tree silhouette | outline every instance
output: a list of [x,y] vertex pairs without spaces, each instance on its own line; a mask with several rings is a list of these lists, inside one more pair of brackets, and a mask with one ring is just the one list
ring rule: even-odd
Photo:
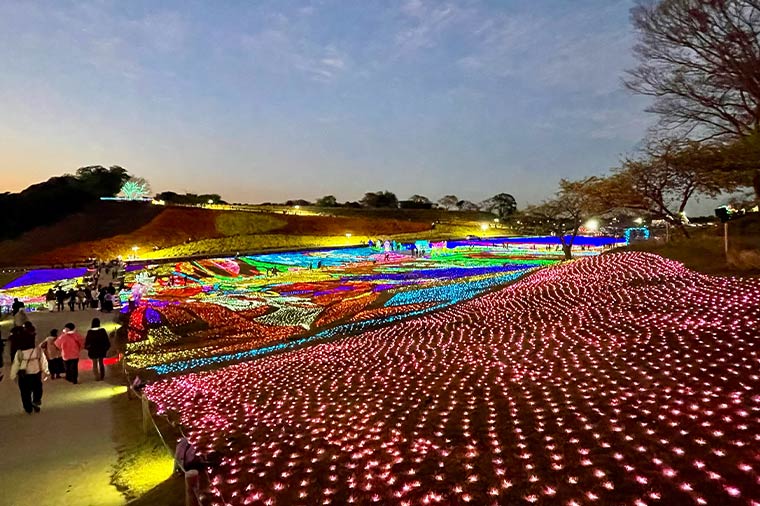
[[438,200],[438,204],[444,208],[448,210],[454,209],[459,201],[458,196],[452,195],[447,195],[442,197]]

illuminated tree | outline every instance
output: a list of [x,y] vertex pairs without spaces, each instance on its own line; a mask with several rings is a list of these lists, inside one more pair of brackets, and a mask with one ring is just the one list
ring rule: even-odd
[[138,200],[149,197],[151,191],[149,183],[143,178],[132,177],[121,186],[120,196],[128,200]]

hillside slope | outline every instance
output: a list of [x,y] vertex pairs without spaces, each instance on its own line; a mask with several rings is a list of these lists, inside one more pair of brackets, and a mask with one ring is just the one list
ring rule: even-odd
[[396,219],[405,216],[403,211],[385,218],[370,217],[303,216],[256,212],[214,210],[199,208],[153,206],[145,203],[102,202],[80,213],[50,226],[37,228],[15,240],[0,242],[0,266],[53,265],[80,262],[92,257],[107,259],[133,254],[132,248],[136,246],[140,257],[186,254],[189,250],[184,246],[199,243],[205,249],[191,248],[193,252],[217,251],[225,252],[238,246],[242,249],[287,246],[301,247],[320,246],[323,238],[326,244],[336,244],[338,240],[346,241],[346,233],[356,237],[371,237],[418,233],[431,229],[430,220]]

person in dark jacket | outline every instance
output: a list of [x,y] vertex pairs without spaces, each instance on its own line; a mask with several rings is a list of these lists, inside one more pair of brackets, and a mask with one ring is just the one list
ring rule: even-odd
[[66,293],[60,286],[55,293],[57,311],[63,311],[64,309],[65,302],[66,298]]
[[[34,348],[35,346],[35,342],[36,332],[31,322],[27,322],[24,327],[18,326],[12,328],[8,339],[10,347],[10,352],[11,362],[12,362],[18,350]],[[26,330],[27,323],[31,330]]]
[[68,303],[69,309],[70,307],[70,311],[75,311],[76,301],[77,303],[77,297],[76,292],[72,287],[67,293]]
[[100,327],[100,321],[97,317],[92,320],[92,328],[87,332],[85,340],[85,349],[87,349],[89,358],[92,359],[93,367],[93,371],[96,381],[103,381],[105,374],[105,370],[103,361],[110,347],[110,341],[106,330]]
[[25,304],[18,299],[19,298],[15,298],[13,303],[12,306],[12,315],[15,316],[19,311],[21,309],[25,307]]

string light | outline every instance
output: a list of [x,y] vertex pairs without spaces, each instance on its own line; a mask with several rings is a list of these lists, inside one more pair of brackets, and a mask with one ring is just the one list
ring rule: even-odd
[[[166,378],[144,387],[160,413],[174,412],[201,455],[221,455],[204,495],[206,504],[493,504],[695,504],[755,505],[760,503],[757,448],[760,443],[760,301],[760,280],[710,277],[690,272],[677,263],[639,252],[601,256],[545,269],[500,290],[359,334],[214,370]],[[439,304],[438,293],[431,291],[428,304]]]

